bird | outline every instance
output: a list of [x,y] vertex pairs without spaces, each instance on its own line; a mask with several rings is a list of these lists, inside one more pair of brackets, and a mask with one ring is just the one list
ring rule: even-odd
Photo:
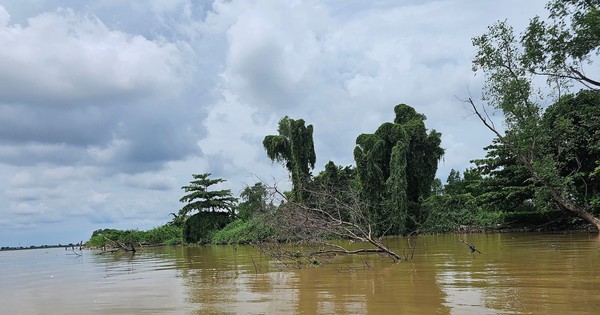
[[480,254],[484,254],[482,252],[477,249],[474,245],[470,244],[465,241],[461,239],[460,241],[469,246],[470,252],[472,254],[476,252]]

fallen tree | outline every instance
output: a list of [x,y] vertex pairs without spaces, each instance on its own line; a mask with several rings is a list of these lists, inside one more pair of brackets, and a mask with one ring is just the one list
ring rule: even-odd
[[310,201],[302,202],[289,201],[275,186],[271,188],[283,201],[282,206],[270,217],[273,225],[277,227],[277,241],[258,244],[262,251],[280,260],[286,259],[295,262],[299,265],[306,264],[314,264],[317,257],[331,257],[337,255],[377,254],[391,258],[394,262],[411,259],[414,254],[415,242],[409,240],[410,254],[400,255],[386,245],[384,237],[376,237],[373,230],[373,222],[370,222],[366,206],[359,200],[358,196],[346,194],[346,200],[340,200],[339,195],[326,190],[306,191]]

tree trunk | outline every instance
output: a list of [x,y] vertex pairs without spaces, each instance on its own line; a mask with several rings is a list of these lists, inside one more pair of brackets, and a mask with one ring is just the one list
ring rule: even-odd
[[586,209],[561,196],[554,189],[550,189],[552,199],[556,202],[564,209],[571,212],[584,219],[595,226],[600,233],[600,219],[596,217]]

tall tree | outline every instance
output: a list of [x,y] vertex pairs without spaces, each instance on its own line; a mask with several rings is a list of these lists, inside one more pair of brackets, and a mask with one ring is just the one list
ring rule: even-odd
[[187,216],[191,211],[208,212],[206,211],[214,212],[218,210],[224,210],[233,215],[234,204],[237,199],[233,197],[229,189],[221,190],[209,191],[208,188],[213,185],[226,181],[220,178],[212,179],[208,177],[212,176],[210,173],[194,174],[191,176],[195,179],[189,185],[181,187],[187,194],[182,197],[179,201],[187,204],[179,211],[179,216]]
[[561,173],[558,156],[538,149],[545,143],[549,143],[543,122],[544,104],[539,102],[547,96],[538,94],[533,82],[539,77],[545,77],[550,88],[548,95],[559,97],[564,94],[567,88],[577,85],[578,88],[594,90],[600,88],[598,81],[586,75],[584,67],[591,64],[592,58],[600,50],[600,14],[598,10],[598,1],[584,0],[553,0],[548,3],[549,17],[548,22],[536,17],[530,23],[526,31],[518,39],[511,27],[505,22],[500,22],[490,26],[486,34],[473,38],[473,44],[478,50],[473,62],[473,70],[482,70],[487,78],[483,93],[483,102],[503,112],[507,132],[501,133],[487,115],[486,109],[476,106],[472,99],[468,100],[477,115],[489,130],[495,133],[498,140],[510,150],[520,164],[524,166],[530,174],[532,179],[541,185],[547,194],[562,208],[577,215],[593,224],[600,230],[600,219],[594,215],[593,205],[578,200],[571,184],[572,178]]
[[306,194],[304,187],[305,183],[309,180],[311,175],[310,171],[314,168],[316,157],[314,149],[313,136],[313,125],[305,126],[305,122],[301,119],[295,120],[286,116],[279,121],[278,131],[279,135],[269,135],[264,138],[263,145],[269,158],[273,161],[283,163],[289,172],[292,180],[292,194],[296,201],[301,201]]
[[419,200],[431,194],[431,189],[437,168],[437,163],[445,151],[440,147],[442,135],[435,131],[428,132],[424,124],[425,116],[416,112],[413,108],[405,104],[396,105],[394,109],[396,115],[393,123],[389,122],[382,124],[374,134],[362,134],[357,139],[354,154],[357,167],[357,172],[360,191],[369,208],[379,234],[389,233],[400,234],[411,228],[415,228],[419,221],[423,219],[419,210]]

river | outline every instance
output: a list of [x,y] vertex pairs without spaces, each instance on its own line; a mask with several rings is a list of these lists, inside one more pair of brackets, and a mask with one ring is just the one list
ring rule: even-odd
[[[62,249],[42,249],[0,252],[0,314],[564,314],[597,314],[600,310],[600,237],[596,234],[565,234],[507,233],[427,236],[417,236],[413,260],[395,263],[377,256],[349,256],[337,258],[327,264],[299,269],[285,268],[250,246],[167,247],[147,249],[134,254],[124,253],[97,255],[97,251]],[[395,251],[402,252],[407,246],[407,239],[395,238],[386,240]],[[472,254],[461,239],[475,245],[483,254]]]

